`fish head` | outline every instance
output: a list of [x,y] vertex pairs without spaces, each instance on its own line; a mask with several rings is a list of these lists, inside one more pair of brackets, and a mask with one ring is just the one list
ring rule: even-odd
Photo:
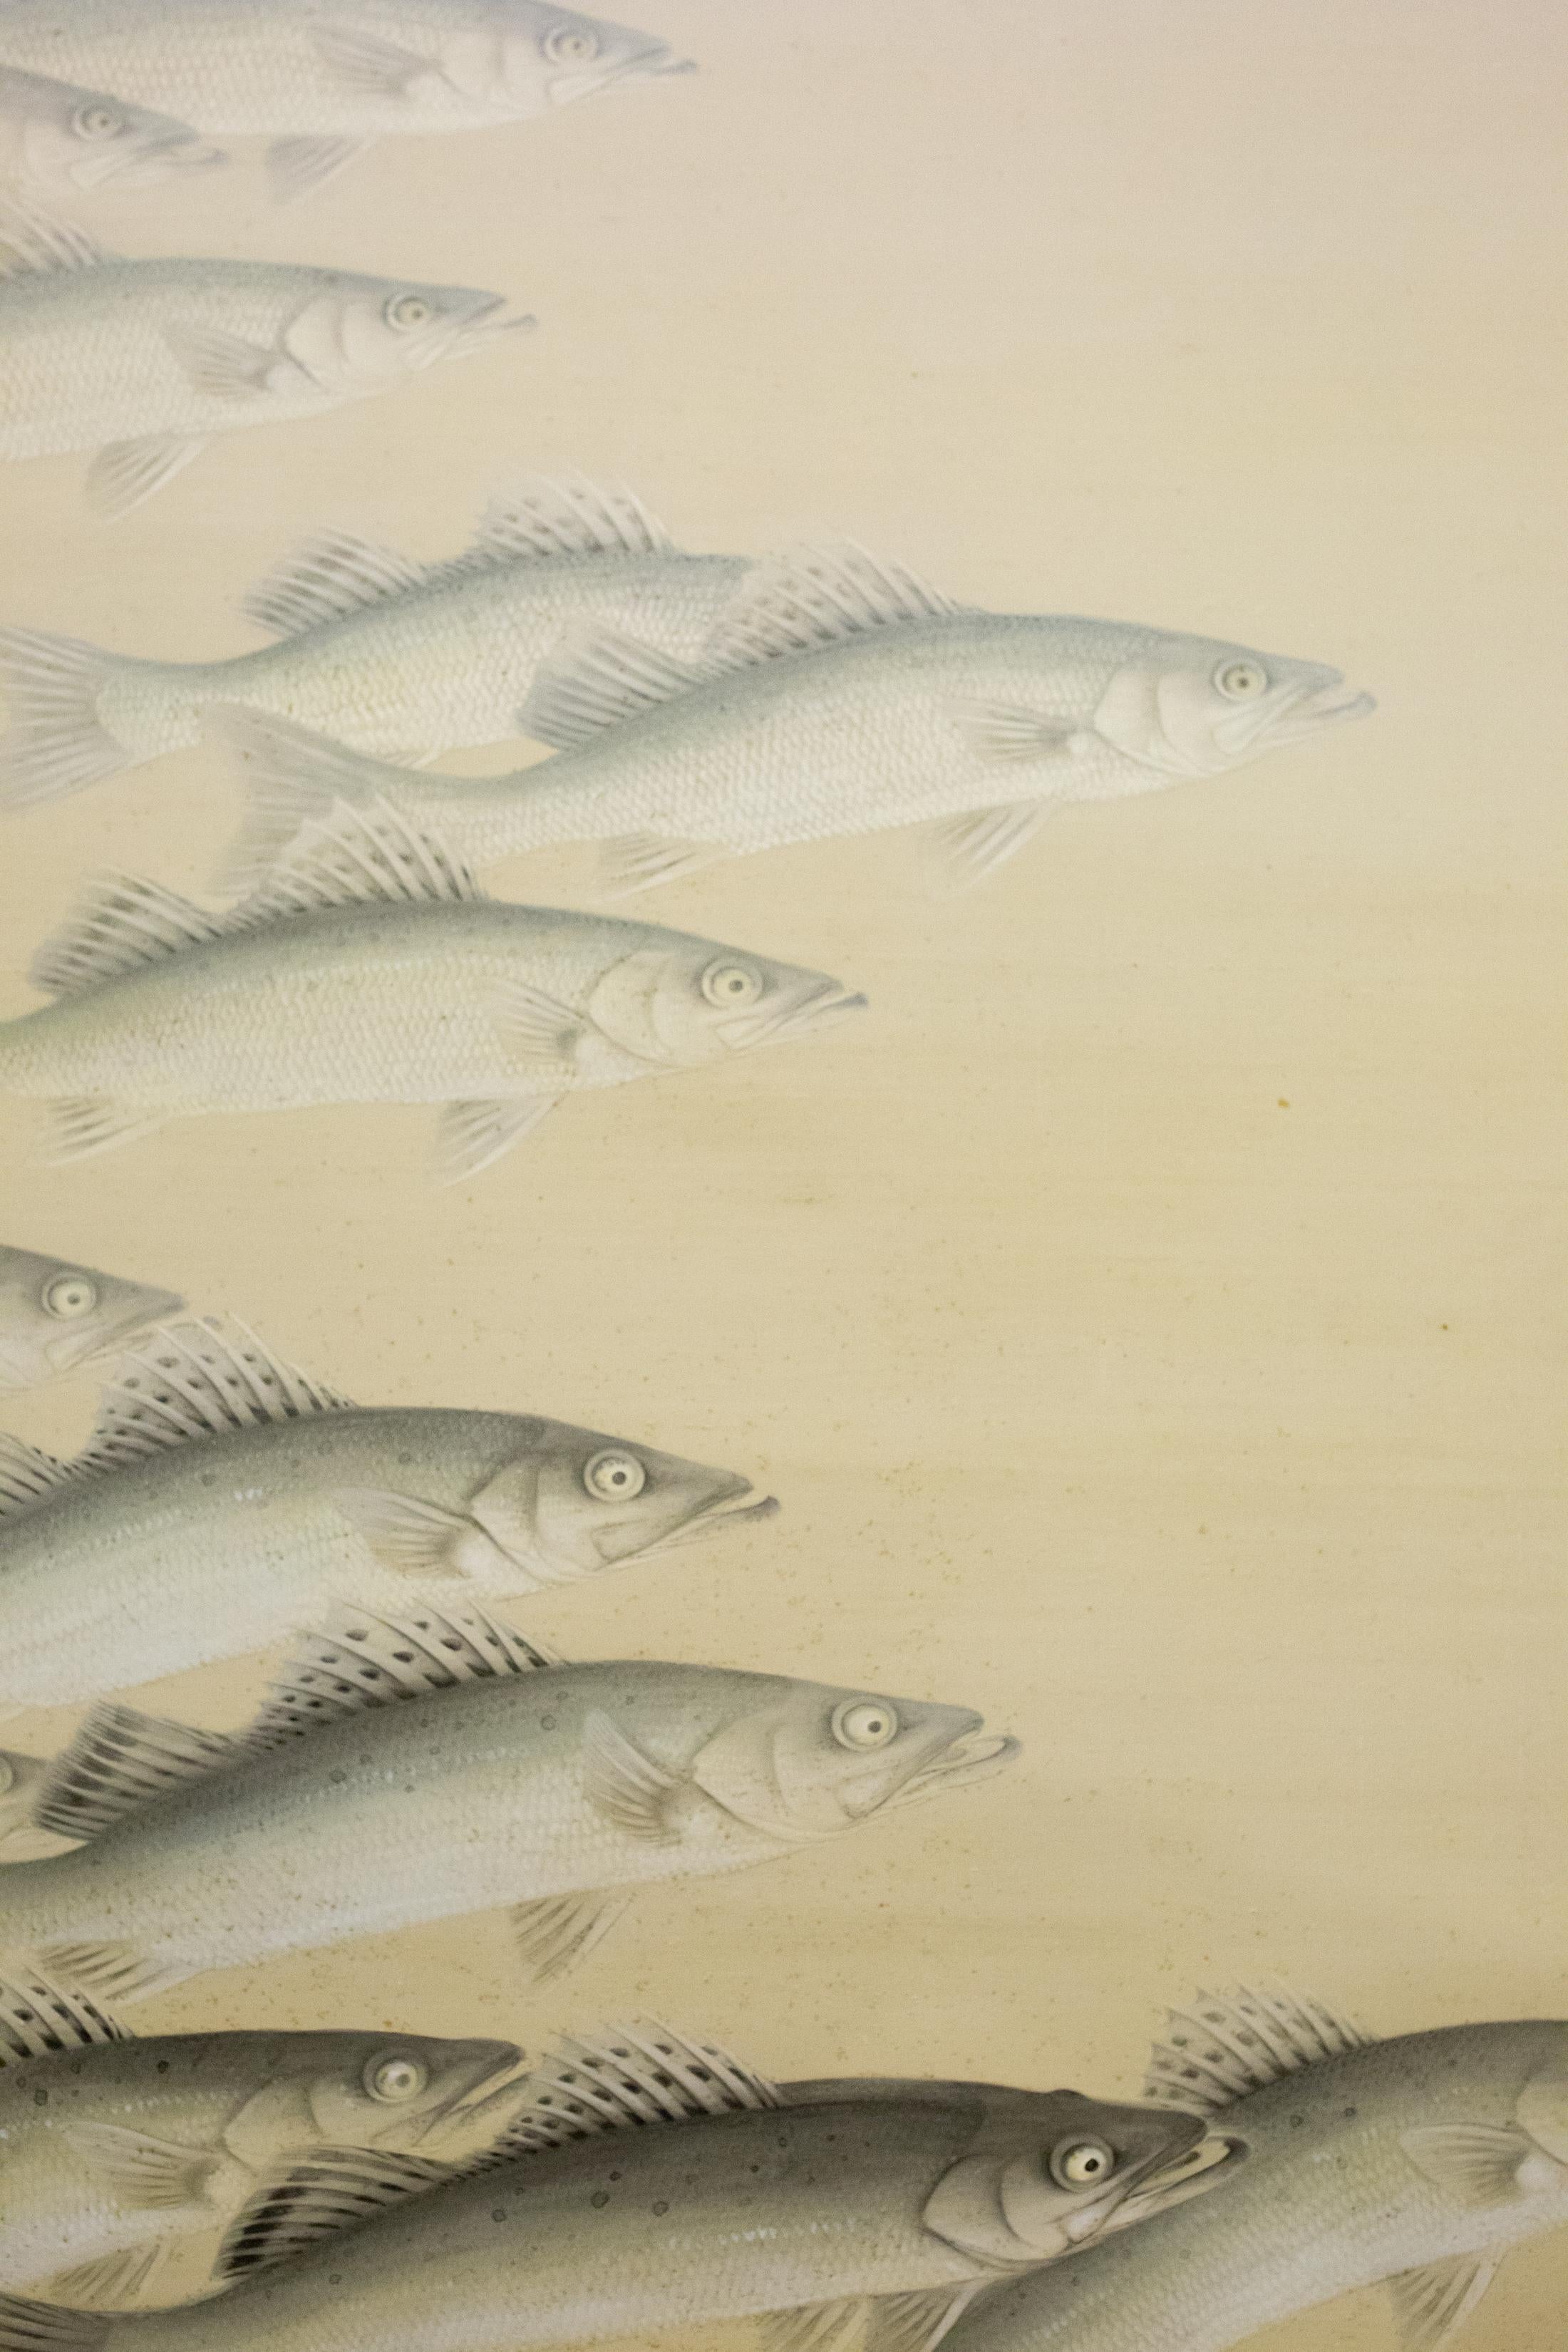
[[471,1515],[511,1560],[544,1584],[570,1580],[642,1559],[737,1522],[770,1517],[779,1509],[774,1497],[756,1497],[750,1479],[613,1436],[556,1423],[533,1422],[515,1458],[492,1478],[470,1505]]
[[1241,646],[1194,636],[1158,634],[1146,638],[1113,675],[1094,713],[1093,725],[1100,736],[1128,757],[1176,779],[1216,774],[1278,748],[1371,713],[1376,705],[1370,695],[1346,689],[1342,672],[1322,665],[1260,653]]
[[605,971],[595,986],[587,1012],[598,1034],[640,1063],[668,1067],[694,1067],[758,1045],[805,1035],[865,1007],[866,999],[820,972],[679,934],[656,935]]
[[110,1353],[138,1333],[180,1311],[184,1303],[177,1295],[28,1253],[0,1251],[0,1391],[37,1385],[64,1376]]
[[112,184],[119,190],[150,186],[177,173],[206,170],[224,164],[228,158],[184,123],[109,95],[36,77],[16,78],[21,96],[7,76],[7,110],[20,125],[19,161],[26,177],[57,194],[86,193]]
[[1032,2264],[1073,2252],[1097,2235],[1138,2185],[1184,2157],[1205,2138],[1205,2119],[1175,2110],[1105,2103],[1067,2089],[1007,2098],[988,2116],[971,2149],[943,2175],[924,2208],[924,2224],[944,2242],[990,2263]]
[[513,111],[535,114],[586,98],[625,82],[695,70],[691,61],[679,57],[666,43],[638,30],[584,14],[528,0],[511,0],[506,9],[500,57],[504,89]]
[[711,1801],[745,1825],[784,1843],[804,1843],[840,1833],[889,1806],[999,1768],[1017,1752],[1016,1741],[984,1734],[982,1717],[968,1708],[803,1682],[771,1683],[701,1745],[690,1765],[690,1779]]
[[509,2081],[524,2081],[522,2050],[507,2041],[358,2034],[331,2037],[339,2045],[306,2086],[310,2122],[323,2144],[436,2153],[447,2159],[458,2143],[485,2147],[510,2117],[499,2113]]
[[361,278],[343,273],[322,273],[328,281],[313,291],[289,326],[282,341],[289,353],[324,390],[341,396],[375,392],[402,377],[534,327],[531,317],[499,318],[506,298],[487,291],[449,286]]

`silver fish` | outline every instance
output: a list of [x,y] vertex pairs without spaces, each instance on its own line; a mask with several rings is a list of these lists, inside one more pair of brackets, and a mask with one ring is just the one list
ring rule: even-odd
[[[563,2045],[534,2115],[508,2136],[531,2152],[407,2200],[396,2165],[305,2158],[287,2177],[270,2204],[228,2234],[222,2340],[244,2352],[451,2352],[451,2347],[540,2348],[763,2315],[772,2352],[865,2342],[872,2352],[929,2352],[981,2286],[1086,2244],[1138,2182],[1203,2133],[1200,2119],[1097,2101],[1073,2092],[900,2084],[801,2105],[715,2044],[640,2021]],[[151,2352],[205,2352],[214,2322],[192,2317],[85,2329],[79,2341]],[[346,2237],[334,2224],[350,2179],[363,2208],[389,2208]]]
[[195,2238],[210,2237],[208,2287],[225,2231],[246,2229],[248,2209],[264,2209],[290,2168],[306,2158],[371,2160],[414,2189],[447,2179],[481,2155],[530,2110],[533,2089],[519,2048],[507,2041],[442,2039],[389,2032],[239,2032],[132,2038],[86,1993],[38,1971],[0,1972],[0,2288],[90,2308],[179,2301],[204,2289],[168,2276],[169,2256]]
[[0,1708],[71,1704],[265,1646],[299,1631],[345,1589],[383,1608],[405,1607],[421,1587],[515,1598],[645,1559],[716,1528],[775,1512],[773,1497],[752,1501],[749,1480],[600,1433],[518,1413],[357,1407],[272,1353],[247,1327],[231,1321],[165,1327],[120,1366],[84,1455],[66,1464],[0,1436]]
[[1068,2266],[999,2289],[960,2321],[949,2341],[956,2352],[1226,2352],[1267,2327],[1351,2291],[1388,2280],[1406,2352],[1436,2352],[1478,2303],[1509,2247],[1568,2221],[1568,2022],[1485,2023],[1370,2042],[1318,2005],[1279,1995],[1201,1996],[1157,2049],[1147,2094],[1205,2114],[1230,2153],[1196,2201],[1149,2215]]
[[247,612],[277,639],[259,650],[215,663],[184,664],[121,656],[79,640],[0,626],[0,681],[12,727],[0,740],[0,805],[16,808],[68,792],[200,740],[205,710],[216,702],[256,706],[397,761],[511,737],[538,666],[573,625],[586,622],[637,636],[681,660],[695,658],[749,568],[744,559],[683,553],[629,491],[570,478],[526,481],[490,501],[473,545],[454,559],[429,566],[341,531],[321,534],[293,551],[247,599]]
[[0,173],[50,197],[151,186],[174,174],[210,169],[227,161],[223,152],[203,141],[189,125],[103,92],[0,64]]
[[1228,770],[1370,712],[1372,698],[1346,691],[1340,671],[1229,644],[1135,625],[1071,617],[997,615],[959,608],[900,567],[878,562],[858,549],[823,548],[752,572],[695,669],[612,634],[594,635],[542,671],[520,724],[561,756],[517,773],[486,777],[413,775],[333,746],[310,743],[278,717],[237,711],[222,722],[244,756],[255,807],[240,861],[253,870],[325,801],[378,797],[434,826],[475,865],[561,842],[601,842],[605,886],[614,893],[647,887],[731,855],[937,820],[936,847],[951,880],[963,885],[993,872],[1064,804],[1145,793]]
[[1002,1769],[1017,1750],[969,1709],[721,1668],[639,1661],[562,1665],[480,1611],[446,1609],[391,1619],[348,1611],[306,1643],[249,1734],[231,1738],[101,1705],[52,1766],[13,1753],[4,1760],[14,1783],[31,1785],[31,1818],[41,1831],[89,1840],[79,1849],[0,1870],[0,1949],[27,1952],[105,2000],[129,2000],[199,1974],[502,1906],[512,1906],[518,1956],[536,1976],[554,1974],[598,1940],[641,1884],[726,1873],[816,1845],[897,1808]]
[[623,83],[693,69],[663,42],[628,27],[540,0],[8,0],[0,14],[0,61],[85,79],[151,106],[170,108],[210,131],[266,135],[275,140],[268,159],[275,194],[285,201],[323,183],[380,136],[466,130],[541,115]]
[[0,458],[20,459],[60,452],[97,450],[88,487],[102,513],[119,516],[153,494],[195,457],[213,435],[315,414],[385,391],[439,362],[491,346],[533,322],[496,318],[505,298],[475,289],[392,280],[289,264],[199,259],[121,259],[108,255],[78,229],[15,205],[0,206]]
[[473,1174],[497,1159],[568,1093],[725,1060],[730,1055],[816,1032],[865,1004],[827,976],[689,935],[605,917],[491,902],[435,841],[384,808],[343,810],[304,834],[272,885],[219,919],[153,885],[111,876],[35,962],[32,978],[58,1002],[0,1026],[0,1089],[57,1100],[58,1160],[79,1159],[185,1113],[370,1100],[444,1103],[441,1164],[448,1179]]
[[75,1371],[119,1349],[134,1336],[179,1311],[184,1303],[179,1296],[60,1259],[0,1244],[0,1393],[41,1385]]

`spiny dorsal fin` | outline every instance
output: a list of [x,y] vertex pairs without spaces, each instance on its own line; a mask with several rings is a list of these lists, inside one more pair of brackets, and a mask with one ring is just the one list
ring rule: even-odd
[[516,561],[603,555],[658,555],[675,551],[670,536],[631,490],[619,483],[598,484],[575,474],[558,478],[532,477],[496,494],[487,505],[473,546],[457,563],[466,568],[488,568]]
[[35,986],[58,997],[74,994],[222,938],[229,927],[224,919],[212,917],[182,897],[153,882],[111,872],[95,878],[62,929],[42,945],[34,959],[28,974]]
[[88,1840],[180,1787],[233,1765],[244,1752],[239,1741],[110,1702],[96,1706],[50,1767],[33,1808],[37,1826],[66,1838]]
[[0,1433],[0,1520],[49,1497],[82,1475],[79,1465],[63,1462],[7,1433]]
[[309,1636],[272,1685],[269,1697],[246,1740],[251,1748],[269,1748],[341,1717],[448,1689],[459,1684],[554,1668],[562,1661],[478,1608],[426,1609],[395,1618],[342,1605]]
[[25,1957],[12,1956],[0,1973],[0,2064],[134,2038],[81,1988],[38,1969]]
[[760,564],[746,579],[711,634],[703,660],[716,669],[738,669],[783,656],[837,643],[880,628],[947,617],[963,608],[900,564],[877,559],[852,541],[803,547]]
[[37,276],[99,268],[112,257],[81,229],[31,205],[7,197],[0,200],[0,277]]
[[702,681],[701,673],[620,632],[595,631],[570,644],[540,670],[517,721],[521,733],[557,749],[573,748],[652,708],[682,696]]
[[228,2282],[286,2260],[313,2245],[454,2176],[453,2167],[393,2151],[342,2147],[319,2150],[289,2168],[280,2179],[264,2187],[238,2213],[224,2238],[214,2271],[216,2277]]
[[247,616],[279,637],[299,635],[378,604],[393,602],[426,583],[428,568],[395,551],[342,531],[327,531],[313,536],[290,551],[245,595],[242,607]]
[[1350,2022],[1314,2000],[1279,1990],[1258,1990],[1243,1987],[1223,1995],[1199,1994],[1189,2011],[1170,2012],[1166,2037],[1153,2047],[1143,2096],[1200,2113],[1216,2113],[1252,2092],[1333,2056],[1366,2046],[1369,2039]]
[[268,1349],[247,1325],[231,1317],[162,1325],[142,1347],[124,1357],[100,1401],[99,1420],[80,1465],[89,1472],[111,1468],[188,1442],[268,1423],[284,1423],[330,1412],[352,1410],[350,1399],[307,1375]]
[[687,2037],[655,2021],[637,2021],[584,2037],[563,2037],[553,2045],[531,2076],[528,2101],[493,2153],[523,2154],[608,2132],[741,2111],[778,2108],[787,2104],[777,2087],[717,2044]]
[[297,916],[358,903],[420,904],[479,902],[484,896],[468,867],[437,839],[380,798],[361,805],[339,801],[322,816],[308,820],[266,882],[234,909],[230,921],[235,929],[257,929]]

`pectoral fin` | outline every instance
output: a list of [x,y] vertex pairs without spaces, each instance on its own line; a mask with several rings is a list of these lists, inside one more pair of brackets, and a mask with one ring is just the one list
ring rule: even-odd
[[547,1898],[513,1906],[510,1915],[519,1956],[535,1981],[543,1982],[574,1965],[609,1932],[633,1900],[629,1893],[593,1891],[573,1895]]
[[970,888],[1000,867],[1031,839],[1051,813],[1055,803],[1045,798],[965,813],[935,827],[932,838],[940,878],[948,890],[957,892]]
[[203,2201],[206,2186],[221,2159],[217,2152],[167,2142],[121,2126],[95,2123],[65,2126],[60,2134],[74,2152],[106,2182],[121,2205],[140,2209],[174,2208]]
[[569,1073],[576,1048],[589,1024],[580,1013],[546,992],[519,979],[504,982],[498,1006],[498,1018],[508,1045],[520,1058]]
[[1415,2127],[1402,2136],[1400,2144],[1407,2157],[1426,2179],[1463,2206],[1479,2210],[1511,2200],[1521,2193],[1517,2175],[1532,2147],[1526,2134],[1510,2126],[1446,2125]]
[[332,1498],[385,1566],[412,1577],[461,1578],[467,1571],[457,1553],[460,1545],[477,1543],[495,1552],[493,1542],[470,1517],[424,1499],[379,1489],[339,1489]]
[[145,2299],[167,2257],[168,2247],[159,2240],[110,2254],[52,2276],[45,2291],[48,2299],[69,2308],[92,2311],[130,2310]]
[[678,1833],[668,1822],[668,1801],[679,1786],[679,1779],[644,1755],[605,1712],[595,1709],[586,1717],[584,1727],[584,1777],[588,1796],[597,1810],[615,1826],[649,1843],[668,1845],[677,1842]]
[[1405,2352],[1438,2352],[1479,2305],[1500,2266],[1496,2260],[1482,2256],[1464,2256],[1402,2274],[1390,2282],[1395,2317]]
[[500,1159],[545,1118],[563,1097],[563,1093],[542,1093],[503,1099],[475,1099],[449,1104],[441,1116],[437,1158],[437,1181],[448,1184],[478,1174]]
[[118,519],[154,494],[199,455],[206,445],[205,436],[167,435],[154,436],[108,445],[95,456],[86,481],[89,503],[107,519]]
[[1028,707],[974,699],[956,701],[952,707],[952,718],[973,750],[984,759],[1001,762],[1066,759],[1087,748],[1091,739],[1075,719],[1047,715]]
[[196,390],[217,398],[239,400],[304,385],[310,381],[297,362],[276,345],[265,345],[218,329],[185,325],[178,322],[164,327],[163,337]]
[[407,96],[414,83],[422,78],[441,76],[439,62],[350,24],[317,26],[314,32],[315,45],[324,65],[342,88],[367,96],[395,99]]
[[273,197],[279,205],[293,203],[324,184],[353,162],[372,143],[369,140],[317,136],[301,136],[276,141],[266,150],[265,169]]

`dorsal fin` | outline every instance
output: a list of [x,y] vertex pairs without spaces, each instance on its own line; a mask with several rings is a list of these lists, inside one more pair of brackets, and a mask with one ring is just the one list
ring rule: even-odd
[[760,564],[748,575],[717,625],[704,650],[704,662],[718,669],[737,669],[793,653],[827,646],[881,628],[945,617],[963,609],[900,564],[877,559],[853,541],[803,547]]
[[274,921],[356,903],[417,904],[478,902],[485,897],[468,866],[434,836],[380,798],[361,805],[337,801],[326,814],[307,821],[264,884],[233,910],[231,924],[236,929],[260,929]]
[[327,531],[313,536],[286,554],[279,563],[247,592],[242,603],[246,616],[280,638],[300,634],[342,618],[354,612],[395,600],[427,583],[429,568],[395,551],[342,531]]
[[651,2020],[612,2026],[585,2038],[563,2037],[553,2045],[529,2077],[529,2099],[491,2155],[521,2155],[611,2131],[734,2112],[779,2108],[787,2103],[776,2086],[714,2042],[691,2039]]
[[34,986],[58,996],[68,996],[221,938],[229,927],[223,918],[214,918],[162,885],[112,872],[95,877],[61,929],[39,947],[28,973]]
[[658,555],[675,551],[669,535],[631,490],[619,483],[597,484],[576,474],[557,478],[531,477],[494,495],[486,507],[473,546],[457,562],[471,569],[523,560],[604,555]]
[[96,1706],[50,1767],[32,1810],[35,1824],[62,1837],[88,1840],[184,1784],[232,1765],[244,1754],[243,1745],[233,1738],[142,1713],[110,1701]]
[[1330,2058],[1366,2046],[1369,2039],[1347,2021],[1314,2000],[1282,1990],[1257,1990],[1243,1987],[1223,1995],[1199,1993],[1189,2011],[1171,2011],[1165,2038],[1154,2045],[1143,2096],[1200,2113],[1217,2113],[1252,2092]]
[[7,1433],[0,1433],[0,1519],[43,1501],[83,1475],[79,1464],[63,1462]]
[[287,1423],[317,1414],[351,1409],[350,1400],[275,1355],[247,1325],[230,1317],[162,1325],[142,1347],[125,1355],[100,1401],[99,1420],[80,1466],[89,1471],[110,1468],[194,1440],[267,1423]]
[[0,278],[22,276],[37,276],[98,268],[112,257],[81,229],[34,205],[9,198],[0,199]]
[[49,1976],[23,1958],[13,1957],[0,1974],[0,2067],[12,2062],[134,2038],[85,1991],[61,1977]]
[[574,747],[651,708],[678,698],[702,682],[702,673],[620,632],[595,631],[575,638],[541,669],[518,719],[521,732],[559,750]]
[[235,2218],[223,2241],[214,2272],[226,2283],[293,2257],[313,2245],[454,2176],[456,2168],[393,2150],[340,2147],[316,2150],[289,2168],[281,2179],[263,2187]]
[[553,1654],[477,1608],[422,1610],[396,1618],[340,1605],[321,1627],[309,1634],[271,1685],[270,1696],[246,1739],[254,1748],[268,1748],[346,1715],[446,1690],[459,1684],[547,1670],[562,1663]]

